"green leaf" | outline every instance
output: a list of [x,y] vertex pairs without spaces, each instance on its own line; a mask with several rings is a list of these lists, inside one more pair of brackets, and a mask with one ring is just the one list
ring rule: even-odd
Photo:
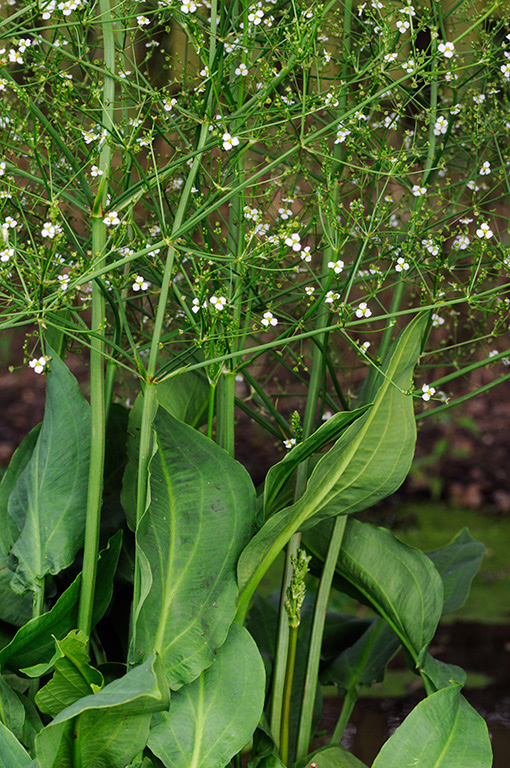
[[264,510],[266,520],[278,509],[278,497],[286,481],[301,462],[323,448],[331,441],[337,439],[342,432],[362,415],[370,406],[368,405],[359,409],[337,413],[330,418],[317,430],[305,440],[297,445],[285,455],[284,459],[271,467],[266,476],[264,487]]
[[264,715],[263,715],[259,724],[253,736],[252,755],[248,761],[247,768],[286,768],[281,760],[271,732]]
[[138,662],[156,650],[164,662],[170,686],[176,689],[193,680],[213,661],[216,649],[223,644],[236,611],[237,587],[235,569],[239,555],[253,533],[255,517],[255,492],[247,471],[222,449],[198,432],[177,420],[160,407],[154,422],[156,449],[150,464],[150,502],[137,530],[137,543],[142,560],[141,603],[135,619],[132,656]]
[[0,675],[0,721],[11,730],[17,738],[21,739],[23,732],[23,726],[25,718],[25,710],[17,694],[12,689],[4,679]]
[[438,690],[456,684],[464,685],[466,681],[467,675],[463,669],[455,665],[445,663],[434,658],[429,654],[427,654],[423,665],[419,672],[430,680],[437,691]]
[[463,605],[468,596],[471,583],[479,568],[486,550],[484,545],[471,537],[467,529],[463,529],[445,547],[427,554],[440,574],[443,581],[444,591],[444,598],[443,613],[454,611]]
[[[351,518],[347,522],[336,570],[337,574],[356,590],[388,623],[409,651],[418,667],[422,664],[441,615],[443,602],[443,590],[440,576],[430,560],[424,553],[401,542],[388,531]],[[331,521],[326,521],[305,535],[304,539],[307,548],[321,559],[325,559],[330,539]]]
[[384,745],[375,759],[372,768],[462,768],[492,768],[492,756],[490,742],[485,722],[461,695],[459,686],[451,686],[429,696],[418,704]]
[[[81,573],[59,598],[51,610],[32,620],[20,628],[10,643],[0,651],[0,668],[21,669],[50,661],[54,654],[54,637],[61,639],[77,626],[78,618],[78,607],[81,585]],[[98,562],[97,581],[98,587],[95,594],[93,618],[94,626],[104,614],[110,602],[113,589],[113,581],[122,542],[122,530],[110,539],[106,548],[101,551]],[[43,669],[47,671],[46,664]]]
[[360,685],[368,686],[383,680],[387,665],[400,648],[400,640],[386,622],[379,617],[373,621],[363,634],[355,643],[338,655],[334,661],[321,673],[321,682],[326,683],[334,682],[339,689],[339,693],[344,694]]
[[170,712],[155,715],[148,743],[150,750],[169,768],[216,768],[225,766],[230,760],[252,737],[261,716],[264,703],[265,679],[263,664],[255,643],[247,630],[234,623],[224,644],[218,651],[212,665],[201,673],[199,678],[173,695]]
[[41,768],[125,768],[146,745],[153,713],[169,708],[169,694],[163,667],[159,659],[152,657],[143,664],[105,687],[98,693],[84,697],[65,709],[36,736],[36,755]]
[[63,639],[55,642],[59,655],[54,663],[55,669],[52,679],[36,694],[35,701],[40,711],[53,717],[79,699],[96,692],[103,686],[103,678],[100,672],[90,665],[88,649],[88,639],[84,632],[73,630]]
[[3,768],[30,768],[33,764],[30,756],[11,731],[2,723],[0,723],[0,765]]
[[[319,768],[366,768],[368,767],[340,745],[330,745],[317,750],[295,764],[294,768],[309,768],[310,764],[314,764]],[[404,768],[403,765],[398,764],[398,768]],[[392,767],[397,768],[397,763]]]
[[310,477],[304,494],[295,504],[279,512],[268,520],[246,548],[240,559],[238,571],[239,584],[243,591],[240,603],[240,611],[246,610],[250,598],[260,579],[276,556],[294,533],[312,526],[322,519],[340,514],[348,514],[364,509],[395,491],[406,477],[413,457],[416,434],[412,397],[405,393],[410,389],[412,372],[421,352],[421,342],[427,320],[427,313],[422,313],[403,330],[391,354],[378,375],[379,385],[372,407],[347,428],[335,444],[317,464]]
[[20,593],[36,589],[45,575],[58,573],[72,563],[78,550],[83,546],[90,449],[90,407],[82,396],[75,378],[57,355],[53,353],[50,371],[47,376],[47,391],[45,413],[41,429],[28,464],[18,478],[9,500],[9,513],[21,532],[11,551],[15,564],[10,568],[15,571],[12,581],[13,588]]

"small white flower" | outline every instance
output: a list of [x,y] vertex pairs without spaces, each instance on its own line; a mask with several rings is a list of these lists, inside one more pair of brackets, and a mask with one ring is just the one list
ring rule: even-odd
[[50,239],[54,239],[55,235],[61,232],[61,227],[50,222],[45,222],[41,231],[41,236],[49,238]]
[[33,369],[35,373],[40,374],[46,369],[47,365],[51,359],[50,357],[42,356],[39,358],[35,358],[29,361],[29,366]]
[[151,283],[146,280],[143,276],[137,274],[131,288],[135,291],[146,291],[150,287]]
[[23,64],[24,60],[19,51],[15,49],[10,49],[8,55],[9,61],[13,63]]
[[251,6],[249,9],[248,20],[252,25],[258,26],[261,22],[264,16],[264,12],[256,6]]
[[427,238],[422,240],[421,242],[425,249],[433,256],[437,256],[439,252],[439,246],[435,242],[431,236]]
[[473,102],[477,104],[481,104],[485,101],[486,97],[485,94],[482,93],[473,95]]
[[410,268],[410,267],[409,263],[405,261],[404,257],[399,257],[395,265],[395,271],[399,272],[406,271]]
[[426,194],[426,188],[417,184],[413,185],[412,190],[413,195],[417,197],[422,196]]
[[239,145],[239,138],[235,136],[231,136],[229,133],[224,133],[222,137],[223,147],[226,151],[230,150],[234,147]]
[[70,276],[66,274],[59,274],[57,277],[58,280],[60,285],[59,286],[60,290],[65,291],[67,290],[70,280]]
[[9,261],[10,258],[14,257],[15,252],[14,248],[11,248],[7,247],[1,250],[0,251],[0,261],[5,263],[5,262]]
[[355,315],[356,313],[356,317],[361,318],[365,317],[367,318],[371,316],[372,312],[368,306],[366,302],[361,302],[356,310]]
[[226,298],[222,296],[218,297],[217,298],[214,294],[209,300],[213,307],[219,311],[223,310],[227,304],[227,302]]
[[311,262],[312,259],[311,248],[310,246],[306,246],[305,248],[301,250],[300,255],[301,259],[307,263]]
[[181,0],[181,6],[180,8],[181,12],[188,14],[189,13],[193,13],[197,10],[197,6],[195,2],[192,1],[194,0]]
[[432,320],[432,326],[436,328],[441,326],[445,323],[445,319],[435,313],[433,313],[431,318]]
[[116,211],[111,211],[103,218],[103,222],[107,227],[114,226],[120,224],[120,219]]
[[301,250],[301,244],[300,242],[301,238],[298,232],[294,232],[285,239],[285,244],[292,249],[297,252]]
[[339,126],[337,130],[336,139],[334,143],[336,144],[341,143],[343,143],[347,137],[351,134],[351,131],[345,127]]
[[177,99],[175,98],[165,98],[162,103],[163,105],[163,109],[169,113],[172,109],[177,103]]
[[435,388],[425,383],[422,387],[422,399],[425,401],[429,401],[431,397],[435,394],[436,390]]
[[467,188],[468,188],[473,191],[477,192],[480,188],[476,183],[474,180],[469,180],[466,184]]
[[399,55],[395,52],[390,52],[392,53],[385,54],[383,58],[383,60],[387,63],[391,63],[395,61]]
[[7,162],[4,161],[0,162],[0,176],[3,176],[5,173],[6,167],[6,163]]
[[138,15],[137,18],[137,24],[140,26],[145,26],[150,24],[150,19],[147,17],[143,15]]
[[359,347],[363,354],[367,354],[368,350],[371,346],[371,342],[367,341],[360,343],[358,340]]
[[328,291],[326,294],[325,299],[325,303],[331,304],[332,303],[340,298],[340,294],[333,292],[335,291]]
[[249,73],[249,71],[247,67],[244,63],[241,63],[235,70],[235,75],[246,77]]
[[290,439],[285,439],[283,442],[284,447],[288,450],[293,448],[296,444],[296,438],[288,438]]
[[205,308],[207,305],[206,301],[201,305],[199,300],[198,298],[194,298],[192,302],[192,306],[191,309],[194,314],[198,313],[201,308]]
[[104,171],[99,168],[98,166],[94,165],[92,165],[90,171],[90,175],[93,177],[103,176]]
[[267,327],[267,326],[272,325],[270,326],[275,326],[279,323],[277,318],[273,316],[272,312],[268,311],[267,311],[263,314],[263,318],[261,320],[261,324]]
[[88,130],[86,131],[82,131],[82,135],[84,140],[86,144],[90,144],[91,143],[99,138],[99,135],[92,130]]
[[315,291],[315,287],[311,286],[306,286],[304,289],[305,293],[309,296],[312,296]]
[[503,75],[506,79],[510,79],[510,62],[507,62],[501,66],[500,69]]
[[438,52],[442,54],[445,58],[452,58],[455,52],[455,47],[452,42],[448,42],[444,43],[442,42],[438,44]]
[[7,216],[2,224],[2,228],[4,229],[15,228],[17,225],[17,220],[9,216]]
[[333,261],[328,262],[328,268],[334,270],[335,274],[340,274],[342,271],[344,267],[344,263],[342,260],[338,260],[334,262],[331,262]]
[[293,213],[291,209],[281,207],[278,209],[278,213],[279,217],[283,220],[286,220],[292,217]]
[[404,61],[401,66],[408,74],[412,74],[414,72],[415,68],[415,62],[413,58],[412,58],[407,61]]
[[396,21],[396,26],[398,30],[401,34],[404,34],[410,27],[410,22],[406,20],[400,19]]
[[479,171],[479,175],[489,175],[491,172],[491,168],[490,163],[489,161],[485,161],[482,165]]
[[460,234],[462,235],[458,235],[452,244],[452,247],[457,250],[466,250],[470,243],[470,239],[469,236],[465,234]]
[[444,116],[440,116],[435,122],[433,131],[435,136],[438,136],[447,132],[448,126],[448,120]]
[[493,235],[493,233],[488,224],[484,222],[480,226],[476,231],[476,235],[480,238],[485,239],[490,239]]

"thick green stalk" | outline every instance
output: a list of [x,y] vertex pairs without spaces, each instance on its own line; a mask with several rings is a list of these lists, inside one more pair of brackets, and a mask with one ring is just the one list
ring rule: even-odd
[[310,640],[299,728],[297,741],[296,758],[299,759],[307,754],[311,738],[313,710],[317,688],[320,657],[326,612],[332,582],[344,534],[347,518],[344,514],[336,518],[330,543],[317,594]]
[[[91,630],[98,553],[104,465],[105,435],[104,338],[105,314],[105,302],[101,286],[95,282],[92,291],[91,328],[96,332],[91,338],[90,366],[91,388],[91,454],[89,474],[82,582],[79,607],[78,626],[88,636]],[[109,0],[100,0],[99,4],[104,53],[104,65],[102,126],[109,133],[113,130],[115,93],[115,46],[113,22]],[[103,221],[111,159],[111,148],[107,138],[100,153],[99,166],[103,173],[100,187],[92,208],[92,250],[94,259],[102,266],[107,238],[107,227]]]
[[287,655],[285,681],[283,695],[283,703],[281,720],[280,725],[280,754],[283,763],[286,764],[289,756],[289,732],[292,688],[294,673],[298,634],[298,627],[289,627],[288,651]]
[[216,441],[230,456],[234,457],[235,450],[234,435],[235,377],[235,372],[226,371],[221,373],[218,382],[216,390]]

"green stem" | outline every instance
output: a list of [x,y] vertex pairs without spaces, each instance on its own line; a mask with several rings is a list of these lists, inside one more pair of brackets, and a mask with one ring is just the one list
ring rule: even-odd
[[232,457],[234,457],[235,449],[234,413],[235,399],[235,373],[228,371],[220,374],[216,391],[216,442]]
[[332,736],[331,740],[331,744],[340,743],[342,737],[346,726],[350,718],[353,709],[358,697],[357,688],[358,687],[354,686],[348,690],[346,695],[344,698],[339,718]]
[[[44,578],[38,581],[38,588],[34,592],[32,602],[32,619],[37,618],[43,614],[44,610],[45,588]],[[29,697],[33,700],[38,690],[39,684],[39,679],[36,678],[30,681],[28,691]]]
[[287,764],[289,753],[289,736],[290,716],[292,688],[294,673],[298,633],[298,627],[289,627],[289,633],[288,648],[283,696],[283,705],[280,726],[280,753],[283,764]]
[[[91,455],[90,459],[82,578],[78,620],[78,628],[90,636],[96,578],[104,466],[105,438],[104,340],[105,302],[101,286],[97,282],[93,284],[92,295],[91,328],[96,332],[91,339],[90,366],[91,392]],[[109,133],[113,130],[114,122],[115,80],[115,46],[113,22],[109,0],[100,0],[100,22],[103,36],[104,56],[103,106],[102,125]],[[92,208],[92,256],[100,263],[104,263],[107,238],[107,228],[103,220],[111,161],[111,148],[107,138],[102,148],[98,165],[103,172],[101,184]]]
[[316,694],[321,650],[325,619],[331,586],[343,538],[347,520],[347,516],[343,515],[336,518],[318,590],[311,633],[303,696],[298,734],[296,753],[297,760],[307,755],[311,738],[313,710]]
[[212,381],[210,385],[208,407],[207,430],[206,434],[209,439],[213,439],[213,428],[214,412],[214,408],[216,389],[216,383]]

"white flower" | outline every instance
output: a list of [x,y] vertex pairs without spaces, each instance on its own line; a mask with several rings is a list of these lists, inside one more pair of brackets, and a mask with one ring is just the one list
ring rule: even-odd
[[131,288],[135,291],[141,291],[139,290],[146,291],[150,287],[151,283],[146,280],[143,276],[137,275]]
[[336,139],[334,143],[336,143],[334,144],[343,143],[347,137],[351,134],[350,130],[341,126],[339,126],[337,130]]
[[371,342],[367,341],[360,343],[358,340],[358,343],[359,347],[363,354],[367,354],[368,350],[371,346]]
[[66,291],[68,287],[70,280],[70,276],[66,274],[58,274],[57,278],[60,284],[59,286],[61,291]]
[[47,237],[52,240],[55,236],[55,235],[61,232],[61,226],[55,225],[50,222],[45,222],[41,231],[41,237]]
[[396,26],[398,30],[401,34],[403,34],[408,30],[410,26],[410,22],[406,20],[399,19],[396,23]]
[[439,247],[434,241],[432,237],[425,238],[427,239],[422,239],[421,243],[430,254],[434,256],[438,255],[439,251]]
[[342,271],[344,267],[344,263],[342,260],[338,260],[334,262],[331,262],[333,261],[328,262],[328,268],[333,269],[335,273],[336,274],[340,274]]
[[86,131],[82,131],[82,135],[84,140],[86,144],[90,144],[91,143],[99,138],[99,135],[92,130],[88,130]]
[[445,319],[435,313],[433,313],[431,318],[432,320],[432,326],[436,328],[441,326],[445,323]]
[[429,401],[431,397],[435,394],[436,390],[435,388],[425,383],[422,387],[422,399],[425,401]]
[[285,244],[290,247],[296,252],[301,250],[300,236],[298,232],[294,232],[285,239]]
[[455,47],[452,42],[448,42],[444,43],[442,42],[438,44],[438,52],[442,54],[447,58],[452,58],[455,52]]
[[29,366],[33,369],[35,373],[39,374],[43,372],[47,366],[48,362],[52,359],[50,357],[42,356],[39,358],[35,358],[29,361]]
[[10,49],[8,55],[9,61],[13,63],[23,64],[23,58],[19,52],[15,49]]
[[9,261],[10,258],[14,257],[15,252],[14,248],[11,248],[7,247],[1,250],[0,251],[0,261],[5,263],[5,262]]
[[249,8],[248,21],[256,26],[260,24],[264,16],[264,12],[256,6],[252,6]]
[[458,235],[452,244],[452,247],[457,250],[464,250],[470,245],[470,240],[469,236],[465,234],[460,234],[462,235]]
[[480,238],[485,239],[490,239],[493,235],[493,233],[488,224],[484,222],[480,226],[476,231],[476,235]]
[[181,0],[181,6],[180,8],[181,12],[186,13],[193,13],[197,10],[197,6],[195,2],[192,1],[194,0]]
[[285,220],[291,217],[292,217],[293,214],[291,209],[285,209],[287,208],[280,207],[278,210],[279,217],[283,220]]
[[401,66],[408,74],[412,74],[414,72],[415,66],[415,62],[413,58],[412,58],[407,61],[404,61]]
[[479,94],[473,95],[473,102],[477,104],[481,104],[485,101],[486,97],[485,94],[481,93]]
[[395,61],[399,55],[395,52],[390,52],[392,53],[385,54],[383,58],[383,60],[387,63],[391,63]]
[[309,296],[313,295],[313,294],[315,291],[315,287],[311,286],[306,286],[304,289],[305,293]]
[[356,313],[356,317],[361,318],[365,317],[367,318],[371,316],[372,312],[368,306],[366,302],[361,302],[356,310],[355,315]]
[[90,175],[93,177],[97,177],[103,175],[104,171],[99,168],[98,166],[94,165],[92,165],[90,171]]
[[16,220],[9,216],[7,216],[2,224],[2,228],[4,229],[15,228],[17,225],[17,220]]
[[448,126],[448,120],[444,116],[440,116],[435,122],[433,131],[435,136],[438,136],[447,132]]
[[296,438],[288,438],[290,439],[285,439],[283,442],[284,447],[288,450],[292,448],[296,445]]
[[412,190],[413,195],[417,197],[422,196],[426,194],[426,188],[421,186],[417,184],[413,185]]
[[277,318],[273,316],[272,312],[268,311],[266,311],[263,316],[261,320],[262,325],[266,326],[266,327],[270,325],[275,327],[278,323],[278,319]]
[[6,163],[7,162],[4,161],[0,162],[0,176],[3,176],[5,173],[6,167]]
[[490,163],[489,161],[485,161],[482,165],[479,171],[479,175],[489,175],[491,172],[491,168]]
[[245,77],[249,74],[249,71],[247,67],[244,63],[241,63],[235,70],[235,74],[238,75]]
[[223,148],[227,151],[234,147],[239,145],[239,138],[235,136],[231,136],[228,132],[223,134],[222,139],[223,144]]
[[163,109],[169,113],[172,109],[177,103],[177,99],[175,98],[165,98],[162,103],[163,105]]
[[114,226],[120,224],[120,219],[116,211],[110,211],[103,219],[103,223],[105,223],[107,227]]
[[474,180],[469,180],[466,184],[467,187],[471,190],[475,191],[475,192],[479,190],[479,187]]
[[460,113],[461,109],[461,104],[457,103],[450,109],[450,114],[452,115],[456,115]]
[[328,291],[326,294],[325,299],[325,303],[331,304],[332,303],[336,300],[340,298],[340,294],[333,292],[335,291]]
[[308,263],[312,261],[311,246],[307,246],[301,251],[300,256],[302,260]]
[[395,265],[395,271],[399,272],[406,271],[410,268],[409,262],[408,264],[403,257],[399,257]]
[[150,24],[150,19],[145,16],[141,15],[137,15],[137,24],[140,26],[145,26]]
[[227,304],[227,302],[226,298],[222,296],[218,297],[217,298],[214,294],[209,300],[212,305],[219,311],[223,310]]
[[500,67],[500,70],[506,79],[510,79],[510,62],[507,62]]

